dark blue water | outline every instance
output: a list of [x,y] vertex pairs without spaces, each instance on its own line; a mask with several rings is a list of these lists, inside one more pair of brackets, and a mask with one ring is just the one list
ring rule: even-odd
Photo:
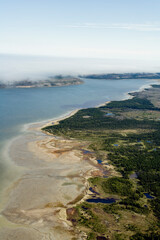
[[149,199],[153,199],[155,198],[148,193],[144,193],[145,196]]
[[114,146],[118,147],[119,145],[118,144],[114,144]]
[[102,164],[102,160],[99,159],[97,160],[98,164]]
[[93,152],[86,150],[84,150],[82,149],[83,154],[89,154],[93,153]]
[[87,199],[86,201],[90,203],[103,203],[107,204],[111,203],[115,203],[117,201],[113,198],[103,198],[105,199],[101,198],[94,198],[92,199]]
[[95,191],[91,186],[89,189],[92,193],[99,195],[101,195],[99,193]]

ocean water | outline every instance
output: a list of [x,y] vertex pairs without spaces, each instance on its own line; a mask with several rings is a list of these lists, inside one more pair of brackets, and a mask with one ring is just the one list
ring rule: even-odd
[[62,87],[48,88],[30,88],[4,89],[0,89],[0,193],[4,189],[6,185],[12,182],[14,178],[18,176],[19,171],[19,167],[16,167],[14,163],[7,153],[10,141],[21,134],[25,134],[25,124],[43,121],[64,115],[75,109],[91,107],[110,100],[118,100],[127,97],[127,92],[138,90],[140,87],[149,85],[155,83],[150,80],[102,80],[93,80],[87,79],[84,84],[80,85]]

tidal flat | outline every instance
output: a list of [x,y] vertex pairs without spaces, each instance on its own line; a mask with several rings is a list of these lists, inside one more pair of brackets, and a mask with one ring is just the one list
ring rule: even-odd
[[26,225],[27,229],[23,228],[9,229],[4,229],[0,234],[0,238],[7,239],[10,234],[14,240],[16,236],[20,239],[21,235],[25,234],[27,240],[32,235],[32,239],[44,239],[44,230],[45,232],[45,239],[71,239],[78,234],[74,232],[71,223],[67,220],[66,209],[73,206],[84,197],[87,190],[87,185],[86,178],[97,168],[83,159],[83,155],[80,149],[85,146],[81,141],[69,140],[49,136],[42,134],[36,134],[34,133],[40,129],[32,126],[31,133],[23,139],[23,137],[17,139],[12,146],[10,154],[17,165],[25,167],[25,172],[20,179],[17,180],[10,189],[9,200],[2,213],[10,222],[20,225]]

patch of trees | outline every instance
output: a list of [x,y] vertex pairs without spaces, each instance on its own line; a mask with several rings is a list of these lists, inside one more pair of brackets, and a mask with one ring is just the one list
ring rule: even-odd
[[129,195],[131,194],[132,190],[132,185],[130,181],[126,179],[118,177],[113,177],[111,178],[110,178],[102,182],[102,187],[104,191],[104,192],[108,192],[124,196]]
[[[67,119],[60,121],[60,124],[53,126],[49,126],[43,129],[44,130],[48,131],[48,132],[57,134],[62,132],[63,133],[67,132],[69,129],[69,131],[80,130],[84,131],[89,130],[97,130],[95,131],[102,130],[108,130],[129,129],[138,129],[136,128],[145,129],[154,129],[158,127],[160,123],[150,120],[142,120],[128,119],[124,119],[120,120],[115,117],[106,117],[104,113],[99,109],[101,108],[91,108],[87,109],[81,110],[73,116]],[[91,116],[88,118],[84,118],[84,116]]]
[[125,108],[134,109],[139,109],[143,110],[141,109],[150,110],[156,110],[158,109],[154,107],[154,106],[149,100],[144,98],[140,98],[134,97],[134,98],[121,101],[113,101],[107,104],[108,105],[104,106],[100,107],[104,109],[106,108],[111,109],[115,108],[118,109],[116,108],[127,109]]

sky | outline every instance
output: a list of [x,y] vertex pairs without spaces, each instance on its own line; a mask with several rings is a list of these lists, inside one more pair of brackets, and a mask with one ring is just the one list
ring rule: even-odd
[[[115,66],[117,66],[117,62],[122,63],[133,62],[140,66],[140,70],[147,70],[149,65],[151,71],[157,71],[160,66],[160,0],[80,0],[82,1],[71,0],[0,0],[0,50],[1,62],[4,55],[16,55],[30,56],[67,58],[77,59],[106,59],[107,63],[109,59],[115,59]],[[130,69],[128,64],[125,69]],[[146,69],[144,67],[146,61]]]

